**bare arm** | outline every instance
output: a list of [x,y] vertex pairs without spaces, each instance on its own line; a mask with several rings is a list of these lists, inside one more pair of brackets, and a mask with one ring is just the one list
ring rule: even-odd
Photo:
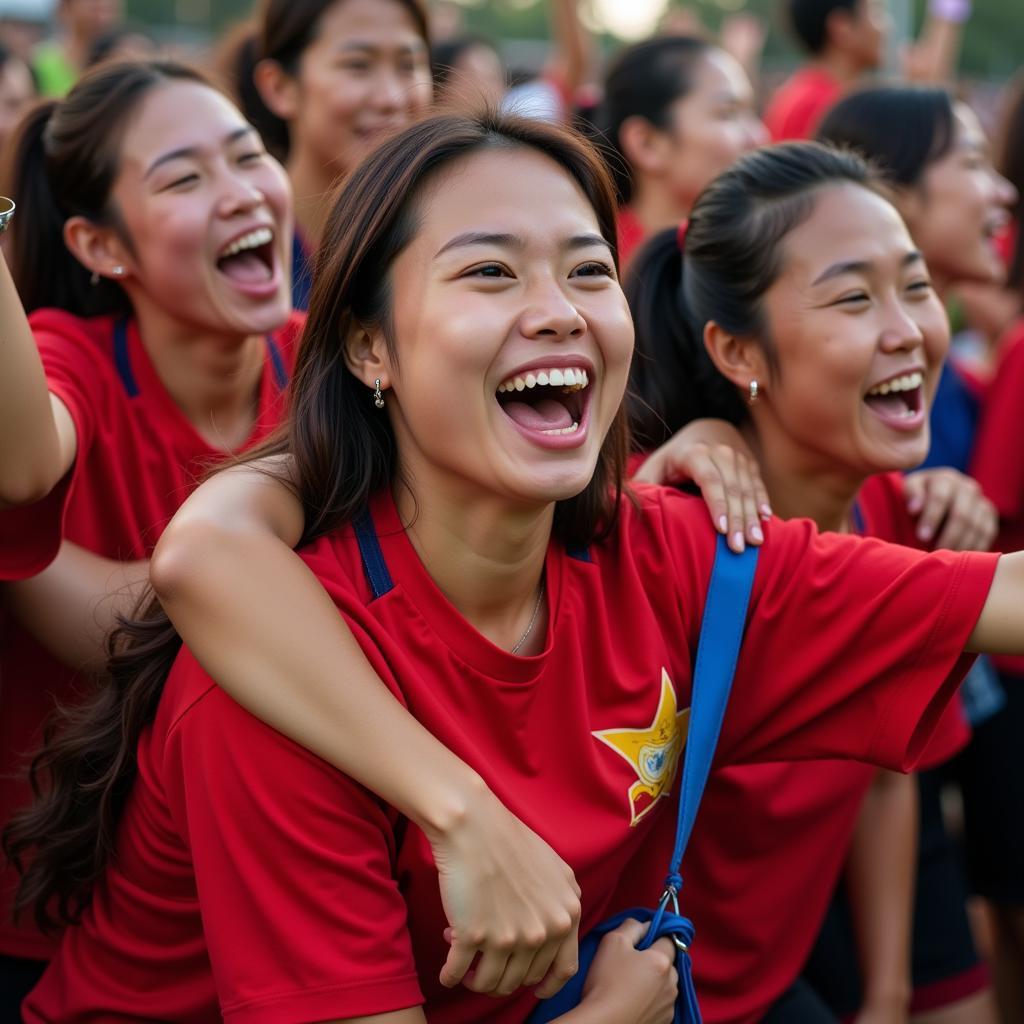
[[49,394],[46,378],[31,330],[5,260],[0,255],[0,507],[32,503],[46,496],[70,468],[74,460],[77,444],[76,432],[70,414],[61,402]]
[[1000,556],[989,594],[977,623],[968,640],[967,650],[976,653],[1003,654],[1024,654],[1024,551]]
[[880,770],[861,808],[847,864],[846,879],[863,980],[863,1004],[855,1024],[898,1024],[906,1019],[911,992],[910,957],[914,885],[918,834],[917,785],[914,776]]
[[148,581],[149,561],[121,562],[101,557],[65,540],[56,558],[44,571],[29,579],[8,584],[6,588],[6,606],[19,623],[59,660],[73,669],[98,674],[104,669],[107,659],[107,639],[118,624],[118,617],[132,615]]
[[905,55],[904,70],[907,78],[925,83],[942,84],[952,81],[957,66],[965,21],[970,12],[970,4],[951,2],[929,4],[929,11],[916,42],[909,47]]
[[541,994],[553,994],[576,970],[579,891],[570,868],[492,795],[478,774],[444,747],[404,709],[380,681],[328,595],[290,546],[300,538],[303,511],[286,485],[244,466],[215,475],[190,497],[165,532],[150,562],[153,585],[179,632],[206,670],[252,713],[372,790],[418,825],[431,841],[453,945],[441,975],[444,984],[458,984],[478,951],[483,955],[466,985],[478,991],[510,992],[521,984],[541,984]]
[[551,0],[552,32],[556,49],[554,63],[566,86],[569,96],[573,96],[587,81],[593,64],[593,46],[590,34],[580,19],[578,8],[579,0]]

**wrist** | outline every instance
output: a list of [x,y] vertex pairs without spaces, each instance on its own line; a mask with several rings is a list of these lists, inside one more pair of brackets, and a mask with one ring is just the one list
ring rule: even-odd
[[484,803],[495,798],[480,775],[460,761],[456,761],[451,771],[434,776],[428,789],[420,795],[415,807],[408,809],[407,815],[425,834],[431,843],[443,842],[472,820]]
[[893,983],[876,986],[868,986],[865,990],[862,1009],[870,1009],[878,1011],[905,1013],[909,1010],[912,993],[911,984],[907,983]]

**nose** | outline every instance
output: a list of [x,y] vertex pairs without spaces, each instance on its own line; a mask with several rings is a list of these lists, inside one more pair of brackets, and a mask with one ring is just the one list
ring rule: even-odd
[[548,279],[535,285],[528,291],[528,304],[520,316],[519,327],[525,337],[537,340],[564,341],[582,336],[586,332],[587,324],[580,312],[554,280]]
[[993,175],[997,197],[999,204],[1004,207],[1011,207],[1017,204],[1019,196],[1017,188],[1008,180],[998,173],[993,171]]
[[769,143],[769,133],[767,127],[759,117],[753,115],[749,118],[748,125],[748,129],[749,149],[753,150]]
[[879,342],[880,348],[886,352],[914,351],[924,343],[924,335],[918,322],[909,313],[905,305],[897,299],[893,299],[885,309]]
[[403,109],[408,105],[412,84],[401,77],[395,69],[387,69],[382,71],[373,87],[371,99],[373,108],[380,113],[393,114]]
[[218,212],[221,216],[229,217],[242,213],[247,213],[263,204],[266,200],[263,191],[252,181],[228,169],[223,175],[218,202]]

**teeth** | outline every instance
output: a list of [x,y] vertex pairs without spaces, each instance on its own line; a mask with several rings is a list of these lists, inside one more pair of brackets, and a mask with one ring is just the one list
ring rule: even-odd
[[265,227],[254,230],[234,241],[220,252],[220,258],[229,257],[246,250],[254,249],[267,244],[273,240],[273,232]]
[[497,390],[501,393],[531,389],[538,385],[560,387],[565,392],[579,391],[589,386],[589,377],[585,370],[577,368],[549,368],[510,378],[500,384]]
[[923,382],[923,375],[919,371],[901,376],[885,382],[869,390],[868,395],[885,395],[898,392],[913,391],[920,387]]
[[572,434],[578,430],[579,426],[579,422],[573,422],[570,427],[564,428],[540,431],[542,433],[551,436]]

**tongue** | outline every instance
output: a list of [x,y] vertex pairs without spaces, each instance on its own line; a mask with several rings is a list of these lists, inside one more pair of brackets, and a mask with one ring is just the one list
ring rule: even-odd
[[911,411],[911,407],[906,397],[898,393],[896,394],[867,396],[865,401],[882,416],[886,418],[904,417]]
[[236,282],[244,284],[265,282],[271,279],[271,271],[264,261],[252,252],[244,252],[221,260],[218,264],[219,269],[227,276]]
[[539,430],[557,430],[571,427],[573,420],[567,408],[555,399],[541,399],[535,405],[517,401],[509,402],[503,405],[504,412],[518,424],[526,429]]

